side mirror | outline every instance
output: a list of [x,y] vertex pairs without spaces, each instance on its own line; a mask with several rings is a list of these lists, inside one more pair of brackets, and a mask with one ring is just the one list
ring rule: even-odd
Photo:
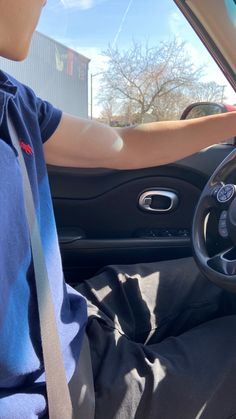
[[[219,114],[228,112],[227,105],[220,104],[216,103],[206,102],[198,102],[190,105],[184,110],[181,116],[180,120],[187,119],[192,119],[201,117],[215,114]],[[235,109],[236,111],[236,106]]]
[[[236,106],[229,105],[225,104],[221,104],[208,102],[198,102],[190,105],[185,109],[181,116],[181,120],[198,118],[200,117],[207,116],[215,114],[219,114],[234,111],[236,111]],[[226,144],[235,145],[236,145],[236,136],[225,141]]]

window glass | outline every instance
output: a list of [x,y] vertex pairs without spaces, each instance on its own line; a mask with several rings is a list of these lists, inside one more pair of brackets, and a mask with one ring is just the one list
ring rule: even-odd
[[47,99],[65,111],[83,117],[95,118],[109,124],[122,126],[135,123],[179,118],[183,110],[192,102],[203,101],[223,102],[232,104],[236,102],[235,93],[174,3],[170,0],[160,1],[146,0],[86,0],[48,0],[44,9],[33,40],[29,56],[23,63],[11,63],[1,58],[1,67],[25,83],[33,87],[37,94]]

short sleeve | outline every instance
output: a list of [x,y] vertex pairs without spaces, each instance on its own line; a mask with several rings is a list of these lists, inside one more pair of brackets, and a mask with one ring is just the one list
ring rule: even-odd
[[47,141],[52,135],[55,131],[59,124],[62,116],[62,111],[50,104],[50,103],[39,98],[37,98],[36,101],[37,111],[40,129],[41,131],[42,141],[43,143]]
[[4,77],[7,79],[8,87],[9,89],[9,83],[11,84],[11,88],[17,88],[17,93],[15,97],[17,108],[21,110],[22,118],[28,120],[29,124],[35,123],[37,119],[37,124],[40,131],[41,139],[43,143],[47,141],[50,138],[57,128],[61,120],[62,116],[62,111],[55,107],[49,102],[38,97],[32,88],[18,81],[11,76],[4,73]]

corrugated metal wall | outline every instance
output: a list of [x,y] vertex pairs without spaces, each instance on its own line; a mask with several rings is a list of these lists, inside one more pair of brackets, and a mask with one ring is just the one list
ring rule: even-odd
[[2,70],[7,72],[23,83],[31,87],[36,93],[40,97],[47,100],[64,111],[71,114],[87,118],[88,116],[88,69],[89,59],[47,37],[39,32],[35,32],[32,42],[28,58],[23,62],[17,63],[0,58],[0,66]]

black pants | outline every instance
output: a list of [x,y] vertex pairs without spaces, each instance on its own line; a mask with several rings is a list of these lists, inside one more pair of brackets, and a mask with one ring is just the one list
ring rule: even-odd
[[96,395],[96,419],[191,419],[196,418],[207,419],[228,419],[236,415],[236,295],[223,291],[202,277],[192,259],[182,259],[167,262],[122,266],[109,266],[96,276],[78,287],[79,291],[86,297],[88,302],[89,320],[87,330],[90,344]]

